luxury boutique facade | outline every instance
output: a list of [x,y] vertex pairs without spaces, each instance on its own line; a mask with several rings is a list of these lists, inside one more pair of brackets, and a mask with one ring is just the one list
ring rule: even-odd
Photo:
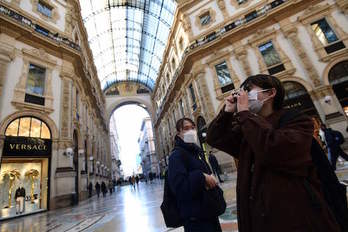
[[[154,124],[157,141],[157,150],[164,161],[173,147],[172,141],[175,134],[175,121],[182,116],[192,117],[197,124],[200,141],[206,150],[211,150],[205,143],[205,135],[206,126],[221,110],[224,103],[223,99],[242,83],[248,76],[259,73],[271,74],[279,78],[284,84],[286,91],[285,105],[289,108],[298,108],[331,127],[340,131],[347,137],[348,89],[348,2],[343,0],[329,1],[303,0],[222,0],[186,1],[179,1],[173,25],[165,52],[153,96],[154,105],[156,114]],[[230,157],[218,151],[214,151],[225,171],[231,170],[234,163]]]
[[87,40],[87,35],[83,25],[79,3],[71,0],[30,0],[26,1],[12,0],[0,0],[0,156],[1,160],[0,179],[0,220],[16,216],[15,193],[20,186],[25,188],[24,214],[62,207],[77,203],[87,197],[87,186],[89,182],[108,180],[111,173],[111,161],[108,128],[105,118],[105,101]]

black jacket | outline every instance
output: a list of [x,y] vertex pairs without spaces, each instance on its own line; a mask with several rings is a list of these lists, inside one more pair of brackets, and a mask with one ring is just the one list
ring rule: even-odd
[[22,187],[20,188],[18,188],[15,193],[15,199],[17,199],[19,197],[25,197],[26,193],[24,188]]
[[174,148],[169,158],[168,179],[170,188],[176,197],[181,216],[185,220],[192,218],[205,218],[206,210],[201,208],[202,197],[202,193],[205,187],[205,178],[203,173],[211,174],[208,164],[205,162],[202,150],[197,145],[185,143],[182,139],[176,136],[175,141],[175,147],[179,147],[181,149]]

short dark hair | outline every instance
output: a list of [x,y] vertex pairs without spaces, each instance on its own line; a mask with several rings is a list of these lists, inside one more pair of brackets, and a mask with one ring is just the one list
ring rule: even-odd
[[285,94],[285,90],[283,86],[283,85],[279,79],[271,75],[263,74],[256,74],[258,75],[250,76],[241,84],[241,88],[245,90],[250,91],[251,87],[251,85],[254,85],[259,87],[263,89],[270,89],[274,88],[276,90],[276,94],[274,98],[273,107],[274,109],[278,110],[282,108]]
[[176,124],[176,128],[177,132],[179,132],[183,129],[184,123],[184,121],[188,121],[194,125],[195,127],[195,124],[193,120],[189,118],[185,117],[182,118],[178,120],[177,120]]

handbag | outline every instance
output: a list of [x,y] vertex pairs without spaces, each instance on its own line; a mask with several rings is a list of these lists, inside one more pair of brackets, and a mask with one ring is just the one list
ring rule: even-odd
[[226,208],[226,202],[223,195],[223,190],[218,186],[217,186],[212,189],[207,190],[205,189],[202,194],[202,210],[205,210],[207,218],[209,218],[216,217],[221,215],[225,212]]

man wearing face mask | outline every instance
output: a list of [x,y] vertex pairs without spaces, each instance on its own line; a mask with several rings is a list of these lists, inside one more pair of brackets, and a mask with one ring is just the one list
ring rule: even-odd
[[169,158],[168,176],[169,186],[171,190],[174,194],[176,199],[181,218],[183,219],[185,232],[216,232],[221,231],[218,215],[214,216],[210,215],[209,209],[202,209],[202,199],[203,191],[207,189],[214,189],[217,185],[217,181],[211,173],[209,166],[206,161],[202,149],[198,146],[199,142],[195,128],[195,124],[190,118],[182,118],[177,121],[176,126],[177,134],[175,138],[175,146]]
[[[313,126],[311,119],[305,116],[296,117],[281,127],[279,125],[281,117],[287,112],[282,108],[285,91],[280,81],[271,75],[259,74],[247,78],[241,86],[242,90],[237,94],[228,96],[225,100],[225,105],[220,113],[210,124],[207,134],[207,143],[216,148],[225,152],[238,159],[237,194],[238,227],[240,232],[273,231],[277,232],[312,231],[320,232],[329,231],[341,231],[334,217],[328,208],[319,185],[319,181],[312,164],[310,152],[312,142]],[[313,206],[314,199],[319,204],[319,209]],[[304,186],[304,179],[309,180],[308,186]]]

